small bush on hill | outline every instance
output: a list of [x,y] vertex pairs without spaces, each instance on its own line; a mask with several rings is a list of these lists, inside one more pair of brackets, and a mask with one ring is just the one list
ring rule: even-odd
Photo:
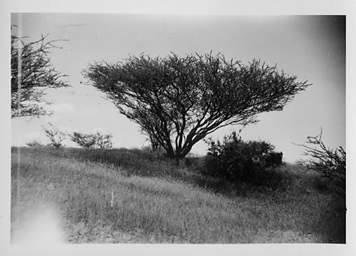
[[78,132],[74,132],[73,135],[69,135],[71,136],[71,140],[76,143],[80,146],[84,148],[90,148],[94,146],[95,142],[95,138],[93,135],[89,134],[83,134]]
[[75,132],[71,135],[70,136],[72,141],[76,143],[80,146],[84,148],[95,148],[106,149],[110,149],[112,148],[112,144],[111,139],[112,139],[112,135],[106,134],[108,135],[102,134],[98,132],[94,134],[87,134],[76,132]]
[[[281,159],[282,155],[273,151],[274,146],[267,142],[263,141],[251,141],[245,142],[234,131],[231,135],[225,136],[223,142],[210,140],[207,141],[209,147],[205,162],[206,170],[207,174],[215,177],[219,177],[234,182],[244,182],[251,183],[255,185],[270,185],[273,183],[275,187],[282,178],[282,176],[272,171],[268,172],[265,170],[270,166],[276,166],[282,163]],[[280,161],[273,160],[277,156]],[[270,160],[272,155],[273,159]]]
[[50,141],[51,142],[47,145],[54,147],[55,148],[59,148],[63,146],[63,141],[65,140],[66,136],[66,134],[57,128],[51,123],[49,123],[47,128],[44,128],[44,130],[45,134]]
[[102,134],[98,132],[95,134],[96,140],[96,146],[101,149],[111,149],[112,147],[112,135],[108,134]]

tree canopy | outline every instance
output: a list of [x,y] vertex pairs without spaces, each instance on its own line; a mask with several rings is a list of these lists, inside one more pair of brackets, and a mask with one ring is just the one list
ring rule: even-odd
[[56,48],[55,41],[48,41],[46,36],[41,36],[41,38],[37,40],[25,43],[24,38],[18,37],[14,31],[17,27],[12,27],[11,44],[11,113],[12,117],[27,116],[39,115],[47,112],[44,109],[40,107],[39,103],[44,92],[43,88],[54,88],[66,86],[68,84],[61,79],[65,76],[57,71],[52,65],[48,55],[51,49]]
[[306,81],[298,82],[296,76],[287,74],[258,60],[254,60],[246,65],[233,59],[228,60],[221,54],[216,55],[211,52],[203,55],[193,54],[181,57],[173,53],[166,57],[152,57],[145,55],[129,58],[125,61],[112,64],[105,62],[91,64],[84,72],[84,76],[96,87],[105,93],[115,104],[122,114],[139,124],[143,131],[163,148],[169,157],[180,159],[190,152],[193,146],[204,137],[222,127],[233,124],[246,125],[256,121],[256,115],[263,112],[281,110],[298,92],[302,91],[309,85]]

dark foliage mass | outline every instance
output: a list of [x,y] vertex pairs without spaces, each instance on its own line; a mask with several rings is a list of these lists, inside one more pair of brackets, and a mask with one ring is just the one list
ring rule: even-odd
[[270,152],[265,158],[265,167],[273,167],[281,165],[283,161],[282,162],[283,157],[283,153],[281,152]]
[[246,125],[256,121],[255,115],[262,112],[282,110],[286,103],[310,84],[306,82],[298,82],[296,76],[286,74],[257,60],[253,61],[246,65],[236,60],[227,60],[222,54],[214,55],[210,53],[203,55],[190,55],[183,57],[173,54],[163,58],[159,57],[153,58],[148,56],[132,57],[122,63],[111,64],[107,63],[95,63],[89,66],[84,75],[93,85],[106,93],[124,115],[139,124],[143,131],[150,139],[154,148],[158,145],[164,149],[168,157],[178,159],[184,158],[196,143],[211,133],[222,127],[233,124]]
[[11,44],[11,113],[12,117],[41,115],[47,112],[38,104],[44,93],[43,89],[48,88],[57,88],[69,85],[61,79],[65,76],[53,68],[48,55],[53,48],[58,48],[55,44],[56,41],[51,41],[47,40],[47,36],[41,36],[41,38],[35,41],[26,42],[15,33],[16,27],[12,27]]
[[273,152],[274,146],[264,141],[253,141],[245,142],[234,131],[230,136],[225,136],[223,142],[210,140],[207,141],[209,145],[208,153],[206,157],[206,170],[209,175],[226,179],[235,182],[248,182],[256,184],[262,184],[269,179],[268,175],[274,172],[267,172],[268,167],[274,166],[275,167],[282,164],[282,153]]

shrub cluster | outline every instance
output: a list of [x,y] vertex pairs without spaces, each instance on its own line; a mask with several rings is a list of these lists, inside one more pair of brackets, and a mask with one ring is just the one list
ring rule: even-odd
[[[70,133],[66,133],[60,130],[51,123],[48,123],[48,127],[43,127],[44,132],[47,138],[49,139],[50,143],[46,145],[59,149],[58,148],[64,147],[64,141],[68,138],[80,146],[87,149],[91,148],[108,149],[112,149],[112,135],[108,134],[103,134],[99,132],[92,134],[87,134],[76,132]],[[27,146],[32,147],[36,147],[41,146],[39,142],[33,141],[28,143],[27,142]]]
[[270,165],[269,160],[271,156],[280,155],[280,161],[276,161],[273,165],[279,165],[283,162],[281,160],[282,154],[273,151],[274,146],[267,142],[263,141],[251,141],[245,142],[234,131],[231,135],[224,137],[223,142],[210,140],[207,141],[209,147],[205,162],[206,170],[207,174],[234,182],[247,182],[257,184],[255,185],[263,184],[267,176],[266,168]]
[[48,145],[52,147],[57,148],[63,147],[63,141],[65,140],[66,136],[66,134],[57,128],[51,123],[49,123],[47,128],[43,128],[45,133],[45,134],[50,141],[50,142]]
[[112,140],[112,135],[107,134],[107,135],[97,132],[94,134],[87,134],[76,132],[74,132],[70,137],[72,141],[76,143],[80,146],[84,148],[94,148],[107,149],[111,149],[112,147],[112,143],[111,138]]

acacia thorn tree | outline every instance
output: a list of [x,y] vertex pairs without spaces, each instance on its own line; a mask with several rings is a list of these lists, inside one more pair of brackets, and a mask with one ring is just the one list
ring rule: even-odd
[[345,198],[346,188],[346,152],[344,148],[340,146],[335,149],[330,148],[326,146],[322,139],[322,135],[323,131],[321,130],[318,136],[308,136],[307,139],[306,144],[300,146],[304,147],[305,151],[305,155],[309,156],[309,159],[305,161],[305,165],[309,168],[314,170],[321,174],[324,177],[328,179],[329,185],[333,190],[337,194]]
[[84,76],[94,86],[107,94],[108,98],[113,101],[123,115],[136,122],[149,137],[154,139],[165,150],[168,157],[174,158],[178,161],[187,155],[195,144],[209,134],[224,126],[235,124],[246,125],[256,121],[256,115],[263,112],[281,110],[298,92],[302,91],[309,85],[306,81],[298,82],[296,76],[286,74],[257,60],[244,64],[233,59],[228,60],[221,54],[215,55],[211,52],[203,55],[194,54],[181,57],[173,53],[166,57],[152,57],[145,55],[129,58],[125,61],[112,64],[105,62],[91,64],[84,72]]
[[11,29],[11,117],[32,116],[45,114],[46,112],[39,104],[46,88],[55,88],[69,86],[62,78],[66,76],[59,72],[52,66],[49,55],[51,49],[58,48],[55,44],[58,40],[47,40],[47,36],[43,35],[38,40],[26,42],[23,37],[16,35],[17,26],[12,26]]

